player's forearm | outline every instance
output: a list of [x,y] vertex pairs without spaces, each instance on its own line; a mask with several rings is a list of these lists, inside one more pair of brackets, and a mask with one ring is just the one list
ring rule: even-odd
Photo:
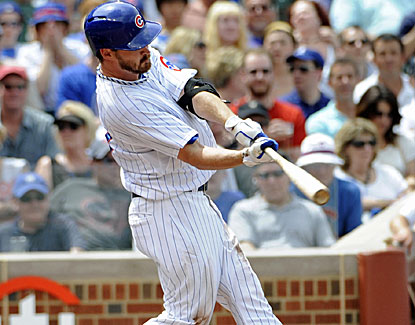
[[226,121],[229,117],[235,115],[229,108],[220,98],[215,95],[208,92],[200,92],[194,96],[192,100],[193,106],[197,115],[209,121],[215,122],[224,125]]
[[242,164],[243,158],[243,151],[239,150],[231,150],[220,148],[215,148],[203,146],[199,142],[195,142],[195,143],[187,145],[179,151],[178,158],[179,159],[199,169],[211,170],[224,169],[235,167]]

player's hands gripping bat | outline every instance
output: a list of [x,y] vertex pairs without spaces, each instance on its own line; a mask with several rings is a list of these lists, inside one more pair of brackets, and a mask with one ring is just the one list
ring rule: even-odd
[[277,151],[278,147],[278,143],[274,140],[267,137],[258,137],[253,143],[250,147],[244,149],[244,155],[243,162],[246,166],[251,167],[255,166],[255,165],[268,162],[273,162],[272,158],[265,154],[265,150],[266,148]]

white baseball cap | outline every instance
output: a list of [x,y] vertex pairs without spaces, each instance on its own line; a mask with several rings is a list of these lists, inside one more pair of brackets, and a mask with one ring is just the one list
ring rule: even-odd
[[316,133],[309,135],[302,141],[301,146],[301,155],[298,159],[296,163],[300,167],[313,164],[319,163],[328,164],[341,165],[345,162],[335,154],[335,146],[334,141],[331,137],[321,133]]

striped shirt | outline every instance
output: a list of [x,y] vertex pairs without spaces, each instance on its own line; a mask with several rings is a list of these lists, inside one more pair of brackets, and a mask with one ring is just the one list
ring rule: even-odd
[[196,189],[210,178],[214,171],[200,170],[176,158],[180,149],[184,147],[193,137],[197,136],[200,143],[205,146],[216,147],[215,140],[207,122],[182,109],[176,102],[187,81],[196,74],[196,70],[190,69],[179,70],[160,55],[158,51],[150,47],[152,68],[135,81],[126,81],[105,76],[98,69],[97,88],[97,103],[99,115],[101,122],[111,137],[110,145],[113,150],[113,157],[121,167],[121,177],[124,186],[127,190],[145,198],[158,200],[177,195],[182,192]]

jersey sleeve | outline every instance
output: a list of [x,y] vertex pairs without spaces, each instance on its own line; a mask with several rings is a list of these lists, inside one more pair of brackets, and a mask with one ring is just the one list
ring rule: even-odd
[[154,68],[155,78],[159,81],[163,88],[167,90],[176,102],[179,98],[180,94],[188,80],[196,75],[197,70],[193,69],[180,69],[171,63],[159,53],[156,49],[149,47],[151,54],[151,62]]

